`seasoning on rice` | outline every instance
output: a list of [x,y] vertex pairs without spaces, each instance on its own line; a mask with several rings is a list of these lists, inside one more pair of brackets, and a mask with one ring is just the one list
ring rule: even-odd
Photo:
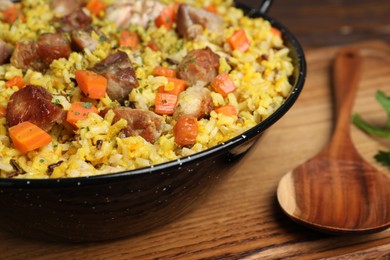
[[233,7],[231,1],[209,0],[160,1],[108,0],[80,1],[73,0],[23,0],[19,3],[8,2],[0,8],[0,178],[65,178],[112,173],[155,165],[199,152],[224,142],[251,128],[269,116],[280,106],[291,91],[289,80],[293,70],[288,48],[284,45],[279,31],[263,18],[246,18],[242,11]]

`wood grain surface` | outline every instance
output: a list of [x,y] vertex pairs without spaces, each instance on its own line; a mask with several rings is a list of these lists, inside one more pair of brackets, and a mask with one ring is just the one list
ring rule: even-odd
[[[305,259],[316,259],[325,257],[347,259],[390,257],[390,230],[374,234],[361,236],[334,236],[318,233],[295,223],[283,214],[276,201],[276,188],[279,180],[284,174],[304,161],[318,153],[329,139],[333,124],[332,106],[329,81],[330,63],[339,47],[327,47],[307,51],[308,73],[305,87],[297,102],[289,112],[267,132],[250,152],[236,172],[228,179],[215,189],[212,195],[200,207],[176,221],[163,227],[144,234],[126,239],[101,243],[81,244],[61,244],[28,240],[0,231],[0,259],[268,259],[288,258]],[[374,93],[379,89],[390,95],[390,46],[382,42],[365,42],[355,45],[363,52],[363,71],[355,103],[354,110],[373,123],[382,124],[386,118],[386,114],[375,100]],[[358,150],[368,161],[375,163],[372,157],[378,149],[390,149],[390,140],[372,138],[352,127],[352,138]],[[390,174],[389,170],[374,164],[383,172]]]
[[295,0],[274,0],[268,12],[270,16],[275,18],[287,27],[299,40],[305,47],[318,47],[343,44],[348,44],[370,39],[382,39],[390,42],[390,20],[389,15],[390,5],[390,1],[385,0]]
[[356,149],[351,137],[350,130],[352,111],[362,72],[362,58],[357,48],[341,48],[336,55],[332,68],[332,81],[334,117],[335,125],[331,139],[327,145],[316,155],[283,176],[278,185],[277,192],[278,201],[284,212],[295,220],[313,228],[333,234],[364,234],[378,232],[390,227],[390,178],[365,161]]

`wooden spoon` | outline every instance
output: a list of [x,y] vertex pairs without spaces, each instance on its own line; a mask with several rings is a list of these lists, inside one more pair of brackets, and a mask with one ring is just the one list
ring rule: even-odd
[[287,215],[296,221],[309,227],[328,233],[339,234],[356,233],[371,233],[383,230],[390,226],[390,178],[380,172],[362,158],[353,145],[350,135],[351,113],[361,71],[361,57],[356,49],[346,48],[338,52],[333,69],[336,119],[335,129],[331,141],[318,155],[289,172],[280,180],[277,191],[277,197],[280,205]]

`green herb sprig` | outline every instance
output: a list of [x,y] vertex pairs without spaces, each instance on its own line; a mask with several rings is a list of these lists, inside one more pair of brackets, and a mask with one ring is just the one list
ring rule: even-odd
[[[385,110],[387,114],[387,120],[384,126],[382,127],[375,126],[371,124],[365,120],[357,113],[353,114],[352,119],[352,123],[357,127],[368,134],[373,136],[386,137],[386,138],[390,137],[390,96],[386,96],[384,92],[377,90],[375,97],[379,103]],[[376,161],[385,166],[390,167],[390,151],[379,151],[374,157]]]

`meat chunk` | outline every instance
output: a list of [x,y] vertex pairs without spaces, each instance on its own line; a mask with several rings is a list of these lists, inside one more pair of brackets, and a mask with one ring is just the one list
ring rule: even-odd
[[80,6],[75,0],[51,0],[50,5],[51,10],[57,15],[62,17],[70,14],[74,12],[81,7]]
[[48,67],[52,61],[61,58],[69,58],[71,51],[70,44],[67,39],[65,35],[61,33],[46,33],[39,36],[37,43],[38,48],[37,49],[38,54],[43,63],[45,63]]
[[47,69],[53,60],[61,58],[68,58],[71,52],[70,45],[65,35],[58,33],[47,33],[40,35],[37,42],[19,42],[16,46],[11,58],[11,64],[16,67],[22,69],[30,69],[38,71],[43,71]]
[[0,11],[4,11],[15,6],[15,4],[10,0],[0,0]]
[[7,124],[10,127],[16,125],[25,121],[29,121],[35,124],[44,130],[49,131],[55,123],[62,123],[67,113],[52,103],[52,94],[41,86],[28,85],[11,95],[10,99],[7,106],[7,112],[6,116]]
[[94,38],[93,38],[91,34],[93,30],[94,29],[89,29],[83,30],[85,29],[81,30],[75,30],[71,32],[71,46],[72,50],[77,51],[82,51],[85,49],[87,49],[91,51],[94,51],[99,42]]
[[154,20],[160,13],[163,9],[164,5],[157,1],[151,0],[138,1],[130,0],[115,0],[111,5],[107,7],[106,14],[107,19],[114,22],[117,26],[123,28],[127,28],[131,24],[137,24],[145,28],[149,22]]
[[186,80],[188,85],[204,86],[208,84],[218,75],[219,63],[219,55],[214,53],[210,48],[207,47],[203,49],[193,50],[186,55],[178,66],[177,71],[178,78]]
[[88,25],[92,24],[92,18],[85,13],[82,9],[77,9],[77,10],[59,19],[60,24],[57,30],[61,32],[71,32],[71,31],[83,28]]
[[184,91],[179,95],[178,100],[173,117],[176,119],[182,115],[186,115],[193,116],[199,119],[209,115],[214,108],[210,90],[208,88],[198,87],[190,87]]
[[217,14],[185,4],[181,4],[178,9],[177,18],[176,22],[178,34],[186,39],[192,40],[196,38],[201,34],[203,30],[207,28],[209,32],[219,33],[223,32],[223,20],[221,16]]
[[161,134],[163,129],[164,121],[162,117],[158,115],[153,112],[125,107],[121,107],[114,110],[115,115],[114,120],[115,123],[121,119],[125,119],[127,122],[127,126],[124,130],[124,133],[127,137],[132,136],[140,136],[150,143],[154,143]]
[[0,65],[2,65],[8,63],[12,54],[13,50],[12,46],[9,44],[5,42],[0,39]]
[[45,70],[46,66],[41,60],[39,56],[37,51],[38,47],[37,43],[33,42],[18,42],[13,53],[11,57],[11,64],[16,67],[20,69],[29,69],[38,71],[42,71]]
[[107,93],[110,98],[119,102],[123,104],[123,102],[127,99],[129,94],[133,88],[138,87],[138,82],[136,78],[135,72],[133,68],[130,60],[127,54],[123,52],[119,51],[111,54],[106,58],[97,64],[91,69],[101,75],[107,78]]

